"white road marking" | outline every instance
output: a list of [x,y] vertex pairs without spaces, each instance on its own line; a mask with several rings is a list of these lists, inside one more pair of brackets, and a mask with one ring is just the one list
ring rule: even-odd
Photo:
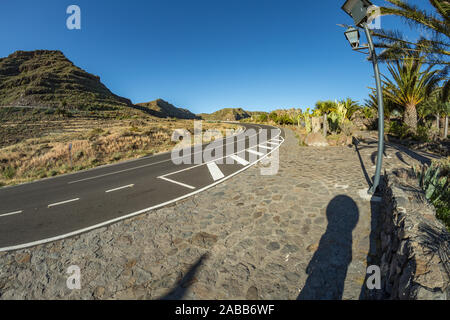
[[[201,164],[194,165],[190,167],[182,169],[166,174],[160,177],[165,177],[177,174],[178,173],[184,172],[205,165],[205,163],[201,163]],[[219,157],[213,160],[214,161],[218,161],[226,158],[232,156],[230,155],[226,155],[228,156]],[[235,153],[232,155],[236,155],[240,153],[239,151]],[[281,134],[281,130],[280,129],[279,134]],[[245,151],[248,151],[248,149],[245,149]],[[261,155],[265,155],[263,154],[261,153]],[[280,144],[277,145],[280,146]],[[284,141],[283,139],[282,142]]]
[[22,211],[17,211],[13,212],[2,214],[0,216],[1,217],[9,216],[22,213]]
[[231,158],[240,164],[244,166],[248,165],[249,163],[248,161],[236,155],[231,155],[230,158]]
[[225,177],[225,176],[219,168],[215,162],[211,162],[207,164],[208,169],[211,175],[214,180],[215,181],[219,180]]
[[259,148],[270,150],[274,149],[272,147],[268,147],[263,145],[259,145]]
[[159,176],[161,177],[157,177],[159,178],[166,181],[176,184],[178,184],[178,185],[194,190],[192,189],[196,189],[195,187],[179,182],[165,177],[163,176]]
[[[13,246],[0,248],[0,252],[15,250],[26,248],[59,240],[73,236],[83,233],[120,221],[154,210],[158,209],[185,199],[209,189],[243,172],[262,160],[270,155],[274,150],[255,161],[249,165],[229,175],[222,180],[213,183],[202,188],[174,199],[168,201],[163,203],[131,213],[91,226],[68,233],[61,235],[41,240],[36,241]],[[162,179],[166,180],[168,178],[158,177]],[[281,133],[280,129],[277,130]]]
[[81,199],[79,198],[75,198],[77,199],[73,199],[60,202],[52,204],[50,204],[49,203],[48,208],[64,204],[77,201]]
[[[104,177],[121,173],[135,170],[155,165],[163,163],[172,161],[172,159],[166,159],[168,160],[164,160],[153,163],[148,164],[130,168],[113,172],[108,173],[91,177],[86,178],[74,181],[68,182],[68,184],[72,184],[87,181]],[[201,152],[195,152],[191,154],[193,155],[199,154],[203,153],[203,149]],[[235,144],[234,140],[233,142],[224,145],[225,147],[229,145]],[[195,146],[193,145],[185,148],[187,149],[191,148],[192,150]],[[235,137],[239,135],[241,135],[237,133],[230,137]],[[147,159],[145,158],[145,156],[144,158],[138,159],[135,161]],[[257,134],[254,135],[247,138],[250,138],[259,135]],[[115,164],[118,165],[120,164]]]
[[280,143],[269,142],[265,142],[268,144],[278,146],[279,144]]
[[247,152],[260,156],[265,155],[262,153],[251,149],[247,149]]
[[283,141],[277,137],[278,138],[269,139],[272,141],[279,142]]
[[131,185],[124,186],[109,190],[105,191],[105,193],[108,193],[120,190],[127,188],[135,187],[134,186],[134,184],[129,184]]
[[149,164],[131,168],[117,171],[100,175],[87,178],[74,181],[68,182],[68,184],[72,184],[82,182],[99,178],[117,174],[134,170],[155,165],[162,163],[171,161],[171,159],[167,159],[169,160],[165,160]]

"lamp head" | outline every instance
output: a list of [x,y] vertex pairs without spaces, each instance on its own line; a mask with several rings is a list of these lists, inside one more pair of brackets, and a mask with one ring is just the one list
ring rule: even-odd
[[342,7],[343,10],[349,15],[353,18],[356,26],[360,26],[365,22],[367,22],[368,16],[367,18],[367,13],[369,6],[370,8],[373,4],[368,0],[347,0],[343,6]]
[[360,43],[360,36],[358,28],[350,27],[344,33],[348,41],[353,49],[358,48]]

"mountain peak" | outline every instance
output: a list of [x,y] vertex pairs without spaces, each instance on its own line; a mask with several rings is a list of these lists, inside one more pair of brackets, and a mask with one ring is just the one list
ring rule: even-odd
[[100,108],[132,106],[131,101],[113,94],[109,89],[100,82],[100,77],[89,73],[74,65],[60,50],[38,50],[34,51],[17,51],[4,58],[0,58],[0,105],[7,106],[34,106],[57,107],[62,106],[74,109],[85,109],[91,107]]
[[188,109],[178,108],[164,100],[159,98],[159,99],[149,102],[136,104],[142,109],[146,111],[155,116],[162,118],[170,118],[168,117],[183,119],[197,119],[196,115],[190,112]]

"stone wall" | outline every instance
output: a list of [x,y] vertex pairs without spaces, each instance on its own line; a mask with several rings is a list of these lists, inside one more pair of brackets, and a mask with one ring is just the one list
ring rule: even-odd
[[398,170],[385,175],[381,221],[380,243],[381,251],[380,263],[382,286],[378,298],[385,299],[450,300],[450,287],[449,283],[450,267],[449,255],[450,251],[450,235],[445,228],[435,217],[435,209],[426,199],[415,178],[406,170]]

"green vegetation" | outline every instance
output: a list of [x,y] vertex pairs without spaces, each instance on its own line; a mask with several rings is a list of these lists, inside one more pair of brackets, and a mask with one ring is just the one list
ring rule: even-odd
[[[417,140],[421,142],[435,141],[448,138],[448,118],[450,111],[450,101],[449,97],[450,85],[448,74],[450,64],[448,58],[450,54],[449,47],[450,30],[449,25],[450,1],[429,0],[431,10],[424,10],[403,0],[385,0],[391,5],[381,8],[382,15],[392,15],[400,17],[413,29],[419,32],[417,40],[409,41],[398,31],[386,30],[373,31],[373,35],[378,38],[377,47],[384,49],[379,58],[387,63],[389,74],[384,76],[383,89],[385,111],[384,115],[387,122],[388,132],[398,138]],[[376,112],[378,108],[375,89],[371,88],[371,92],[365,106]],[[402,123],[397,122],[401,118]]]
[[449,58],[450,54],[448,37],[450,37],[449,19],[450,13],[450,2],[447,0],[428,0],[433,11],[423,10],[405,0],[384,0],[391,5],[381,8],[382,15],[394,15],[400,17],[407,22],[409,26],[416,29],[421,34],[416,41],[410,41],[398,31],[386,30],[374,31],[374,35],[380,40],[377,46],[384,49],[383,53],[380,55],[380,59],[387,61],[396,61],[401,60],[412,52],[416,51],[420,51],[425,53],[426,62],[434,65],[449,65]]
[[392,63],[388,63],[388,69],[393,79],[393,82],[385,76],[384,87],[384,95],[394,103],[403,108],[403,117],[404,123],[410,127],[414,133],[417,129],[417,112],[416,107],[428,97],[435,89],[437,84],[441,79],[437,70],[431,71],[431,66],[422,72],[423,61],[420,56],[417,54],[391,64]]
[[420,169],[416,167],[413,169],[419,181],[420,185],[423,189],[426,197],[436,208],[436,215],[446,226],[450,231],[450,158],[438,161],[434,161],[430,167],[425,166]]
[[[145,118],[124,120],[104,119],[79,119],[79,118],[49,121],[44,122],[45,130],[41,130],[41,124],[36,124],[37,128],[35,131],[25,131],[29,133],[20,139],[11,139],[11,141],[0,144],[0,185],[12,185],[85,169],[122,160],[136,158],[162,152],[170,151],[177,143],[171,140],[173,132],[177,129],[184,128],[193,134],[194,122],[190,120],[181,120],[175,121],[158,119],[150,116]],[[202,123],[205,143],[209,137],[205,134],[207,130],[215,129],[225,136],[228,130],[237,128],[235,124],[221,123]],[[16,123],[6,122],[0,128],[13,126],[20,130],[31,127],[34,123]],[[69,144],[73,145],[69,154]]]

